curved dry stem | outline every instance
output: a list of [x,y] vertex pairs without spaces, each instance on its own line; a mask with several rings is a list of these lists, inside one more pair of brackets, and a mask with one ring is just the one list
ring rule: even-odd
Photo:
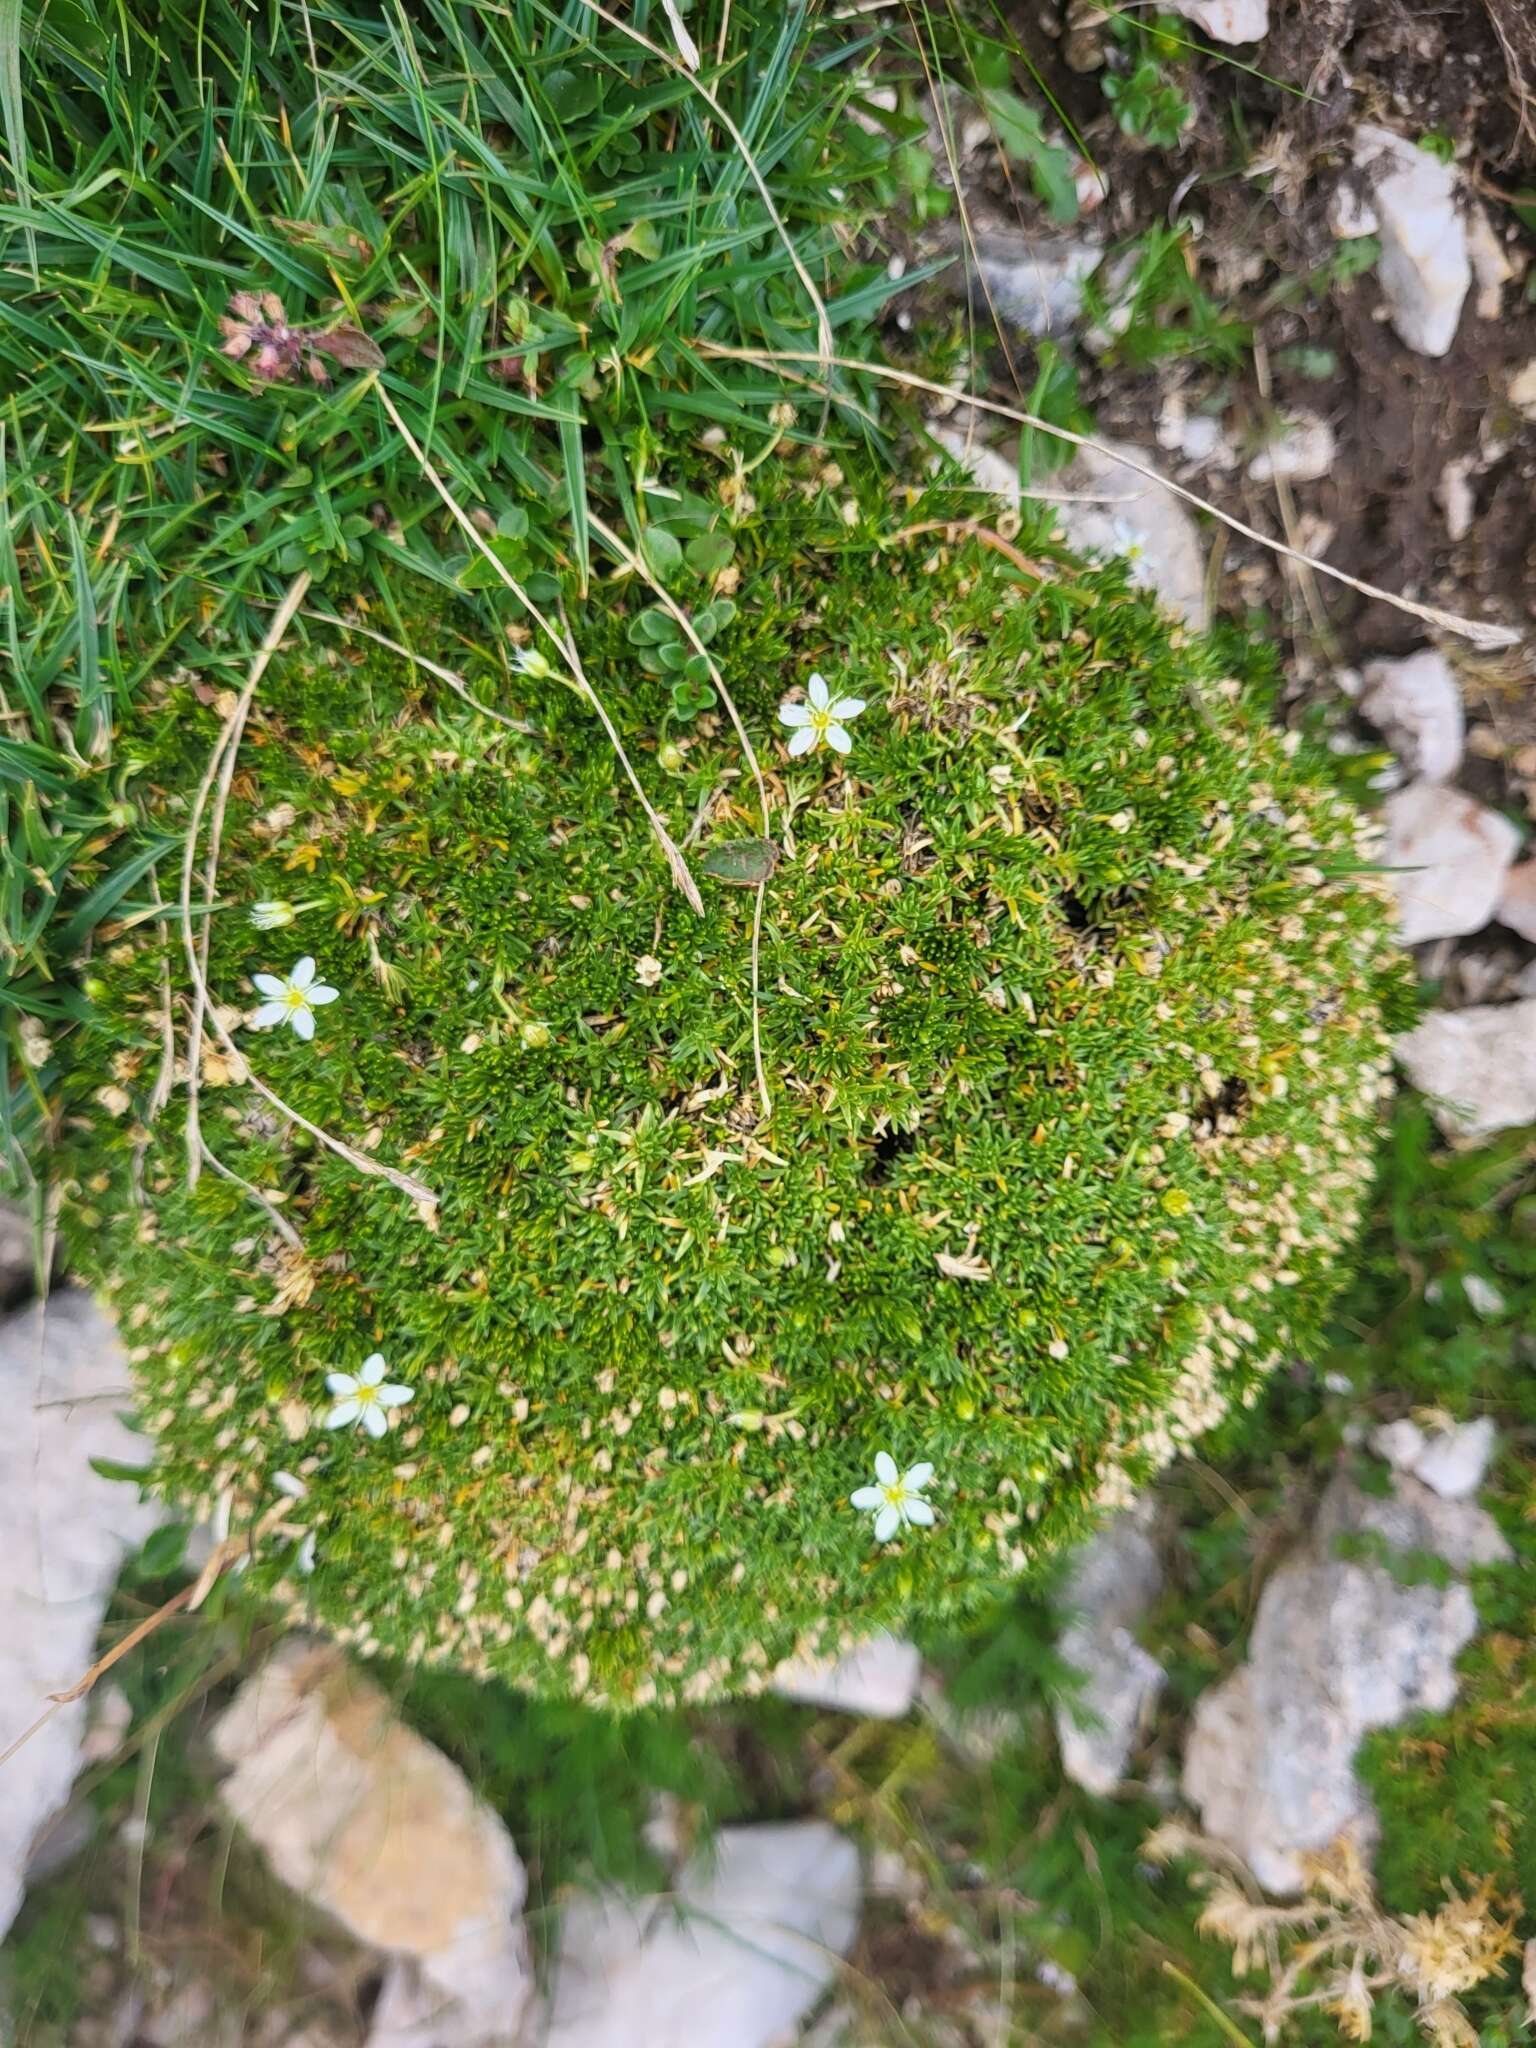
[[[206,1000],[206,976],[211,936],[211,907],[214,901],[223,822],[241,736],[256,689],[305,596],[311,580],[309,571],[301,571],[290,585],[258,649],[237,702],[222,729],[195,797],[184,843],[179,902],[183,938],[194,973],[195,989],[188,1043],[186,1136],[188,1187],[196,1186],[204,1156],[200,1130],[199,1101],[201,1051]],[[203,878],[205,920],[199,937],[194,943],[191,927],[192,880],[203,813],[216,780],[217,789]]]
[[[1068,429],[1020,408],[957,391],[951,387],[887,365],[839,355],[829,366],[871,376],[1025,425],[1074,446],[1088,448],[1162,488],[1260,546],[1311,569],[1361,594],[1464,637],[1481,648],[1504,648],[1518,643],[1522,635],[1510,628],[1472,619],[1390,592],[1263,533],[1211,502],[1095,437]],[[744,349],[698,339],[695,344],[703,354],[766,365],[780,362],[817,363],[821,360],[809,351]],[[836,400],[838,395],[826,387],[824,395]]]
[[542,630],[563,659],[571,684],[593,707],[666,858],[674,881],[698,915],[703,915],[704,903],[685,861],[644,790],[615,725],[585,673],[573,640],[544,614],[487,543],[412,434],[383,384],[376,383],[377,395],[391,421],[450,515]]

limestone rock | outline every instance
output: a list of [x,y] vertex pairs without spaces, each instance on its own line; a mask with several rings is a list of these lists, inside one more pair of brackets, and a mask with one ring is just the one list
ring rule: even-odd
[[1420,780],[1390,795],[1384,807],[1387,831],[1382,860],[1390,868],[1398,899],[1400,929],[1405,944],[1477,932],[1494,917],[1521,835],[1505,817],[1461,793],[1437,783]]
[[1255,482],[1267,483],[1277,479],[1299,483],[1316,481],[1330,473],[1336,458],[1336,441],[1332,427],[1319,416],[1308,414],[1295,414],[1286,419],[1276,437],[1249,462],[1248,475]]
[[1325,1847],[1344,1831],[1369,1841],[1375,1818],[1352,1765],[1359,1740],[1369,1730],[1396,1724],[1415,1711],[1447,1708],[1457,1693],[1455,1661],[1476,1628],[1476,1611],[1464,1582],[1405,1584],[1379,1564],[1337,1554],[1341,1536],[1370,1533],[1398,1551],[1431,1551],[1457,1569],[1509,1553],[1495,1523],[1475,1504],[1445,1500],[1410,1476],[1395,1476],[1392,1495],[1377,1500],[1342,1473],[1328,1486],[1310,1540],[1274,1573],[1261,1596],[1247,1663],[1197,1701],[1182,1780],[1207,1832],[1240,1854],[1266,1889],[1288,1893],[1302,1888],[1302,1856]]
[[1505,878],[1503,891],[1496,909],[1499,921],[1527,940],[1536,942],[1536,860],[1528,860],[1511,869]]
[[824,1821],[809,1821],[723,1829],[708,1852],[689,1865],[667,1897],[637,1901],[611,1891],[571,1899],[563,1912],[550,2015],[538,2038],[541,2048],[766,2048],[787,2040],[836,1977],[837,1960],[852,1946],[858,1923],[861,1867],[853,1845]]
[[1512,378],[1508,387],[1509,400],[1525,419],[1536,421],[1536,357],[1532,357]]
[[979,284],[974,294],[984,309],[989,299],[999,318],[1038,338],[1060,336],[1070,332],[1082,311],[1084,283],[1099,265],[1104,251],[1098,244],[1075,238],[1052,238],[1000,229],[977,234],[973,261]]
[[1170,10],[1192,23],[1214,39],[1229,44],[1254,43],[1267,35],[1269,26],[1268,0],[1166,0]]
[[1162,1589],[1163,1563],[1154,1532],[1155,1508],[1149,1496],[1110,1520],[1075,1554],[1058,1605],[1070,1617],[1057,1645],[1062,1660],[1080,1675],[1082,1686],[1053,1708],[1065,1775],[1088,1790],[1105,1797],[1121,1782],[1132,1750],[1152,1712],[1166,1676],[1162,1666],[1137,1641],[1131,1630]]
[[1436,649],[1426,649],[1402,659],[1379,658],[1365,663],[1361,712],[1384,736],[1409,773],[1431,783],[1452,779],[1462,761],[1465,731],[1464,711],[1456,675],[1447,659]]
[[793,1660],[780,1665],[774,1675],[773,1690],[794,1702],[870,1718],[900,1719],[910,1711],[916,1698],[921,1671],[921,1657],[915,1646],[885,1633],[859,1645],[835,1661]]
[[1431,1436],[1412,1468],[1415,1477],[1447,1500],[1469,1499],[1481,1484],[1496,1447],[1496,1428],[1491,1418],[1484,1416]]
[[1407,346],[1429,356],[1444,356],[1451,348],[1472,277],[1466,225],[1456,203],[1458,177],[1453,167],[1394,132],[1363,123],[1355,131],[1353,151],[1355,165],[1366,172],[1379,222],[1381,251],[1377,274],[1397,333]]
[[[0,1437],[0,1724],[0,1751],[45,1711],[49,1694],[70,1687],[90,1665],[106,1600],[126,1560],[162,1519],[159,1506],[140,1502],[134,1485],[101,1477],[90,1468],[93,1457],[137,1468],[149,1465],[150,1448],[117,1418],[132,1399],[126,1360],[110,1323],[85,1293],[61,1291],[0,1322],[0,1395],[7,1418]],[[4,1768],[0,1803],[0,1935],[16,1915],[32,1845],[66,1801],[77,1770],[87,1707],[84,1698],[59,1709]]]
[[402,2048],[419,2022],[421,2048],[491,2048],[512,2036],[530,1996],[531,1978],[520,1914],[526,1888],[524,1870],[505,1828],[445,1756],[398,1721],[386,1696],[333,1646],[286,1641],[240,1692],[213,1729],[214,1748],[233,1771],[221,1788],[224,1802],[284,1882],[340,1921],[354,1937],[412,1965],[394,1973],[377,2040]]
[[1398,1057],[1413,1084],[1430,1099],[1438,1125],[1451,1137],[1471,1140],[1536,1121],[1536,1000],[1529,997],[1510,1003],[1472,1007],[1454,1012],[1433,1012],[1396,1042]]

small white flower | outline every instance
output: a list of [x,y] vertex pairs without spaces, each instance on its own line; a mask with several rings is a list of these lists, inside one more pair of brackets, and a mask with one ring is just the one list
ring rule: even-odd
[[634,963],[634,973],[636,979],[643,988],[654,988],[661,980],[663,973],[662,963],[652,955],[646,954],[637,958]]
[[325,1427],[332,1430],[358,1421],[370,1437],[381,1438],[387,1430],[387,1410],[404,1405],[413,1398],[413,1388],[384,1380],[385,1364],[382,1354],[375,1353],[368,1358],[357,1376],[333,1371],[326,1376],[327,1389],[336,1397],[336,1404],[325,1419]]
[[256,1011],[251,1021],[255,1027],[263,1029],[287,1022],[299,1038],[306,1041],[313,1038],[315,1028],[313,1009],[337,1000],[338,990],[315,981],[316,963],[311,956],[303,956],[286,978],[267,974],[257,974],[252,977],[257,990],[267,999]]
[[550,662],[544,654],[535,649],[519,649],[512,655],[512,666],[517,673],[541,680],[549,678],[553,672]]
[[850,752],[852,743],[846,724],[866,709],[864,700],[851,697],[832,698],[828,683],[819,673],[812,673],[807,686],[807,704],[784,701],[779,708],[779,722],[793,729],[787,748],[791,757],[801,756],[815,749],[824,740],[835,750],[845,755]]
[[265,931],[283,928],[294,922],[299,914],[297,907],[290,902],[278,899],[263,899],[252,904],[248,912],[248,920],[255,929]]
[[900,1475],[893,1457],[882,1451],[875,1459],[876,1484],[858,1489],[851,1497],[851,1505],[861,1511],[875,1513],[874,1536],[881,1542],[889,1540],[905,1525],[931,1526],[935,1518],[934,1508],[920,1496],[934,1476],[932,1463],[919,1463]]
[[1146,535],[1123,516],[1118,516],[1111,521],[1112,551],[1125,561],[1132,584],[1137,587],[1148,588],[1155,586],[1155,575],[1149,557]]

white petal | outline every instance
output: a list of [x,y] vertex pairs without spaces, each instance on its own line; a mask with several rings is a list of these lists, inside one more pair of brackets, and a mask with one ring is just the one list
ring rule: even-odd
[[334,1429],[356,1420],[362,1412],[362,1403],[353,1396],[342,1401],[335,1406],[325,1420],[324,1427],[328,1429]]
[[851,735],[840,725],[833,723],[826,728],[826,736],[828,743],[840,754],[847,755],[851,750]]
[[808,680],[807,693],[810,704],[817,709],[823,710],[827,708],[830,702],[830,689],[824,678],[818,673],[813,673]]
[[288,984],[281,978],[267,973],[256,973],[252,977],[255,988],[262,994],[272,998],[282,998],[287,994]]
[[800,757],[813,750],[818,743],[818,733],[813,727],[805,726],[794,732],[788,743],[788,752],[791,757]]
[[287,1019],[289,1012],[285,1002],[278,1001],[265,1003],[256,1010],[251,1020],[253,1028],[266,1029],[282,1023]]
[[927,1462],[914,1465],[904,1475],[901,1483],[904,1489],[913,1492],[920,1491],[928,1485],[934,1476],[935,1466]]
[[339,991],[333,987],[323,984],[316,984],[307,990],[307,1000],[312,1007],[322,1006],[338,999]]
[[836,720],[847,720],[855,718],[863,712],[866,707],[866,701],[853,697],[837,699],[830,707],[831,716]]
[[413,1398],[413,1389],[398,1383],[384,1383],[376,1389],[376,1398],[383,1407],[392,1408],[404,1405]]
[[934,1510],[924,1499],[912,1498],[904,1503],[904,1518],[908,1523],[923,1526],[931,1526],[935,1518]]
[[898,1470],[894,1460],[889,1453],[882,1451],[876,1455],[875,1466],[877,1478],[881,1485],[888,1486],[895,1484],[898,1478]]
[[308,1575],[314,1571],[316,1547],[316,1534],[312,1531],[303,1539],[295,1559],[296,1568],[302,1573]]
[[895,1506],[887,1504],[876,1517],[874,1528],[874,1534],[877,1540],[884,1542],[896,1534],[901,1525],[901,1514]]
[[802,727],[808,724],[810,719],[810,711],[805,705],[786,701],[780,705],[778,715],[781,723],[789,727]]
[[291,1499],[303,1499],[307,1494],[307,1488],[303,1481],[285,1470],[279,1470],[273,1474],[273,1486],[280,1493]]
[[882,1490],[877,1486],[867,1486],[859,1489],[850,1496],[850,1505],[861,1511],[870,1511],[878,1509],[882,1504],[884,1497]]
[[376,1439],[381,1437],[387,1432],[387,1417],[378,1405],[370,1403],[363,1409],[362,1416],[363,1428],[370,1437]]
[[305,1041],[313,1040],[315,1025],[313,1013],[308,1007],[295,1008],[291,1013],[292,1027],[296,1036]]
[[303,956],[298,960],[290,974],[289,983],[292,988],[306,991],[315,978],[316,964],[313,956]]
[[358,1379],[352,1375],[341,1372],[331,1372],[326,1375],[327,1390],[335,1394],[344,1396],[356,1393],[359,1383]]
[[383,1379],[386,1368],[382,1353],[376,1352],[366,1359],[358,1376],[360,1384],[367,1386],[377,1386]]

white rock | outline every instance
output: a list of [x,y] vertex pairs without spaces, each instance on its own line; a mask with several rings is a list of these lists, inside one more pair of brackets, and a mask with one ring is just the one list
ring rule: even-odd
[[1230,44],[1257,42],[1266,35],[1269,27],[1268,0],[1166,0],[1170,10],[1203,30],[1215,40]]
[[1430,1099],[1437,1123],[1450,1137],[1471,1140],[1536,1121],[1536,999],[1526,998],[1512,1003],[1473,1007],[1454,1012],[1433,1012],[1396,1042],[1397,1055],[1414,1086]]
[[1332,235],[1339,240],[1356,239],[1377,233],[1380,225],[1379,215],[1372,200],[1362,191],[1355,175],[1346,173],[1335,186],[1329,202],[1329,225]]
[[1417,781],[1389,796],[1384,807],[1387,828],[1383,856],[1398,896],[1400,930],[1405,944],[1477,932],[1492,919],[1520,841],[1518,830],[1500,814],[1457,791],[1435,782]]
[[1457,1694],[1456,1659],[1477,1628],[1475,1608],[1464,1582],[1407,1584],[1376,1562],[1336,1555],[1340,1537],[1367,1534],[1403,1554],[1431,1552],[1458,1571],[1511,1554],[1496,1525],[1477,1505],[1442,1499],[1412,1477],[1397,1475],[1389,1498],[1375,1499],[1340,1474],[1327,1488],[1311,1539],[1272,1574],[1260,1599],[1247,1663],[1197,1701],[1184,1765],[1183,1790],[1201,1812],[1204,1830],[1237,1851],[1267,1889],[1288,1893],[1302,1888],[1302,1859],[1346,1833],[1369,1843],[1375,1818],[1352,1765],[1360,1738],[1371,1729],[1394,1726],[1416,1710],[1444,1710]]
[[1412,1473],[1428,1442],[1423,1431],[1409,1418],[1405,1417],[1377,1427],[1370,1436],[1371,1448],[1397,1470]]
[[1444,356],[1452,345],[1472,276],[1465,222],[1456,206],[1457,178],[1454,168],[1394,132],[1363,123],[1354,132],[1354,164],[1367,172],[1378,217],[1382,251],[1377,272],[1395,330],[1407,346],[1429,356]]
[[1332,427],[1318,416],[1298,413],[1288,418],[1274,440],[1257,454],[1248,465],[1248,476],[1255,482],[1271,482],[1278,478],[1291,482],[1311,482],[1326,476],[1333,466],[1336,454],[1336,441]]
[[1137,1641],[1132,1630],[1161,1592],[1164,1562],[1156,1535],[1157,1505],[1154,1496],[1144,1494],[1130,1507],[1106,1521],[1071,1558],[1057,1605],[1067,1622],[1056,1647],[1061,1660],[1079,1675],[1080,1685],[1052,1707],[1064,1772],[1070,1779],[1099,1796],[1109,1796],[1123,1780],[1130,1753],[1149,1722],[1166,1677],[1163,1667]]
[[1360,702],[1361,714],[1382,732],[1408,772],[1430,782],[1443,782],[1454,776],[1462,760],[1466,725],[1457,677],[1448,660],[1437,649],[1426,649],[1402,659],[1377,658],[1364,664],[1364,687]]
[[507,1831],[448,1758],[399,1722],[386,1696],[334,1647],[288,1640],[243,1687],[213,1729],[213,1748],[233,1769],[221,1797],[285,1883],[338,1919],[356,1937],[411,1966],[391,1972],[390,1991],[370,2039],[373,2048],[493,2048],[513,2035],[528,2004],[532,1983],[520,1914],[526,1888],[524,1871]]
[[1484,1416],[1430,1436],[1414,1467],[1414,1477],[1448,1500],[1468,1499],[1481,1484],[1496,1446],[1496,1428],[1491,1418]]
[[1083,309],[1083,286],[1103,259],[1100,245],[1079,239],[1055,239],[998,230],[978,235],[972,262],[984,290],[974,293],[984,307],[988,299],[999,318],[1038,338],[1063,335],[1071,330]]
[[1476,500],[1471,481],[1476,466],[1476,458],[1470,454],[1449,459],[1444,466],[1435,489],[1435,496],[1444,513],[1448,537],[1458,543],[1470,530],[1475,516]]
[[1500,922],[1527,940],[1536,943],[1536,861],[1528,860],[1510,869],[1506,877],[1497,908],[1497,915]]
[[550,2016],[537,2037],[539,2048],[764,2048],[786,2041],[831,1983],[857,1932],[860,1894],[860,1864],[854,1845],[823,1821],[722,1829],[709,1854],[691,1863],[665,1898],[636,1901],[614,1892],[572,1898],[563,1911]]
[[1474,307],[1477,318],[1497,322],[1503,315],[1503,287],[1514,279],[1515,269],[1483,206],[1474,203],[1468,210],[1467,229],[1468,253],[1477,290]]
[[1531,358],[1512,378],[1508,387],[1508,399],[1526,419],[1536,421],[1536,358]]
[[[92,1457],[141,1468],[150,1462],[150,1446],[117,1418],[132,1399],[126,1360],[110,1322],[83,1292],[61,1291],[0,1323],[0,1397],[6,1418],[0,1439],[0,1751],[49,1708],[49,1695],[71,1687],[90,1666],[106,1600],[125,1562],[161,1520],[159,1507],[139,1502],[135,1485],[102,1478],[90,1468]],[[0,1936],[16,1915],[32,1844],[65,1804],[76,1773],[88,1704],[82,1699],[58,1709],[0,1772]]]
[[[1130,557],[1133,581],[1157,592],[1164,603],[1197,629],[1207,624],[1203,551],[1195,523],[1185,506],[1159,478],[1128,469],[1120,456],[1155,469],[1147,451],[1128,443],[1104,442],[1101,449],[1085,447],[1067,469],[1056,473],[1042,492],[1068,545],[1083,554]],[[1021,500],[1016,463],[953,422],[929,422],[929,435],[967,469],[980,488],[1016,506]]]
[[1224,470],[1232,467],[1237,459],[1237,453],[1227,435],[1220,419],[1211,414],[1194,414],[1185,421],[1177,445],[1178,451],[1186,460],[1199,466]]
[[1463,1289],[1469,1304],[1477,1315],[1486,1319],[1496,1319],[1504,1314],[1507,1304],[1502,1290],[1479,1273],[1467,1273],[1463,1279]]
[[835,1661],[791,1660],[777,1667],[772,1688],[783,1697],[799,1703],[870,1718],[901,1719],[911,1710],[916,1698],[921,1672],[921,1657],[915,1646],[884,1633],[857,1647]]

